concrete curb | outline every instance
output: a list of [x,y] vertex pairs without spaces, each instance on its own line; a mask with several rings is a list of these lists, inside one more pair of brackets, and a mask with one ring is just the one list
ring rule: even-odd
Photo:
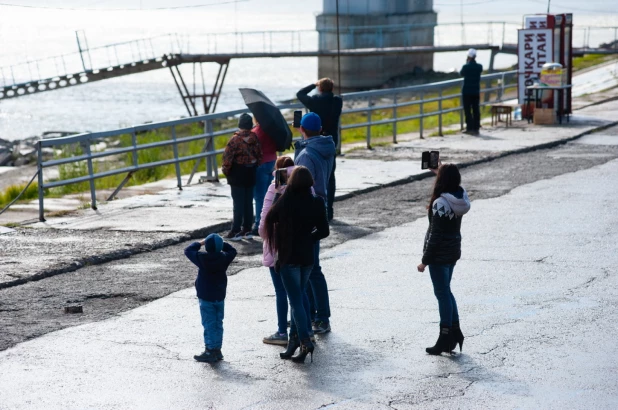
[[128,258],[134,255],[152,251],[181,243],[193,239],[202,239],[209,234],[219,232],[229,226],[229,223],[222,223],[197,229],[191,232],[178,234],[178,236],[159,241],[147,246],[118,250],[99,255],[86,257],[76,260],[68,266],[52,269],[44,270],[29,277],[0,283],[0,290],[40,280],[54,276],[75,271],[86,266],[97,265],[117,260]]
[[[559,140],[541,144],[503,152],[497,155],[489,156],[478,160],[459,163],[455,164],[460,168],[465,168],[471,166],[493,161],[507,156],[525,153],[539,150],[552,148],[556,146],[562,145],[587,135],[601,131],[618,125],[618,120],[584,132],[577,135]],[[433,172],[430,171],[411,176],[390,182],[386,184],[382,184],[355,191],[350,193],[339,196],[335,198],[335,202],[348,199],[358,195],[375,191],[381,189],[400,185],[424,179],[433,176]]]
[[[140,247],[128,250],[125,249],[111,252],[101,255],[87,257],[77,260],[69,266],[53,269],[45,270],[26,278],[0,283],[0,290],[40,280],[65,273],[73,272],[85,266],[96,265],[127,258],[139,254],[178,244],[192,239],[203,238],[208,234],[222,231],[230,225],[226,222],[201,228],[185,233],[181,233],[177,237],[166,239],[145,247]],[[613,122],[597,127],[574,136],[551,142],[503,152],[497,155],[489,156],[478,160],[458,163],[459,169],[493,161],[507,156],[525,153],[559,146],[587,135],[601,131],[618,125],[618,120]],[[359,190],[336,197],[335,202],[352,198],[359,195],[428,178],[434,175],[431,171],[422,173],[390,182]]]

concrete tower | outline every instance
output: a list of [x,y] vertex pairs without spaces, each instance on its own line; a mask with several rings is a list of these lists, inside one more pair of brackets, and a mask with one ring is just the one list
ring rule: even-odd
[[[434,37],[434,28],[437,22],[437,15],[433,10],[433,0],[339,0],[340,49],[433,45]],[[379,87],[391,78],[414,71],[416,67],[426,70],[433,69],[433,53],[422,54],[366,57],[341,57],[341,86],[343,90],[352,90]],[[336,13],[336,0],[323,0],[323,13],[317,16],[316,23],[319,34],[319,48],[326,50],[337,50]],[[325,57],[318,60],[318,77],[332,77],[337,83],[337,58]]]

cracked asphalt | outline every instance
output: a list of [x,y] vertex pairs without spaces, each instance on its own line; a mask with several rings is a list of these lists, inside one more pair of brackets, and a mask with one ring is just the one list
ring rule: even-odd
[[[465,341],[461,355],[426,356],[423,348],[434,343],[438,332],[438,311],[428,275],[416,272],[427,223],[424,208],[429,184],[428,180],[377,191],[340,203],[337,211],[348,216],[333,227],[337,232],[323,258],[331,293],[333,333],[319,337],[313,363],[299,365],[278,359],[280,348],[262,344],[260,338],[274,331],[275,316],[272,286],[265,268],[246,268],[229,277],[223,352],[226,359],[214,366],[195,363],[191,357],[201,349],[201,329],[194,289],[187,288],[118,315],[49,334],[0,352],[0,403],[7,408],[207,408],[224,409],[319,408],[364,409],[545,408],[549,409],[584,408],[615,409],[618,401],[618,360],[610,351],[618,332],[618,276],[616,266],[618,175],[618,133],[614,130],[552,149],[502,159],[463,169],[463,183],[473,196],[472,209],[463,222],[463,257],[456,267],[452,285],[460,310]],[[186,270],[187,282],[193,279],[194,269],[179,256],[180,245],[4,290],[13,291],[76,275],[100,279],[118,269],[141,275],[156,288],[164,278]],[[90,302],[105,303],[113,298],[83,298],[87,317]],[[128,279],[117,293],[142,293],[129,287]],[[346,225],[359,225],[342,244]],[[385,217],[372,222],[372,214],[385,213]],[[179,262],[168,270],[163,267],[175,260]],[[99,295],[98,289],[88,289],[89,295]],[[241,263],[256,263],[248,258]]]

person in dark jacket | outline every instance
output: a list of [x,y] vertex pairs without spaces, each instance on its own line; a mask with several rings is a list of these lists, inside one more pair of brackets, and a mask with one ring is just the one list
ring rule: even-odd
[[[200,309],[202,323],[204,330],[204,337],[205,349],[202,354],[194,356],[195,360],[201,362],[215,362],[224,358],[221,350],[223,335],[224,301],[226,296],[227,280],[227,269],[237,254],[236,249],[226,242],[217,234],[211,234],[200,242],[195,242],[188,246],[184,252],[187,258],[198,267],[198,273],[195,283]],[[199,251],[204,245],[206,252]]]
[[[303,140],[296,143],[295,148],[295,164],[304,166],[308,168],[314,180],[314,187],[316,194],[326,200],[329,191],[328,180],[334,162],[335,152],[335,145],[331,136],[320,136],[321,124],[320,117],[314,113],[309,113],[302,117],[300,131],[303,136]],[[331,314],[327,283],[321,268],[319,260],[320,245],[318,240],[314,246],[314,262],[310,277],[309,295],[311,319],[314,323],[313,330],[316,334],[331,332],[330,319]]]
[[252,238],[253,212],[253,198],[257,169],[261,162],[263,155],[260,143],[256,134],[251,131],[253,124],[252,118],[247,114],[242,114],[239,119],[238,127],[239,129],[227,143],[223,156],[222,172],[226,175],[228,183],[231,187],[231,193],[233,201],[233,219],[232,228],[225,238],[231,240],[240,240],[245,237]]
[[[281,358],[286,359],[291,358],[296,362],[303,362],[308,354],[313,354],[314,346],[310,339],[308,331],[308,319],[303,302],[303,296],[307,285],[314,261],[313,251],[315,243],[329,235],[329,228],[324,200],[320,197],[312,195],[313,178],[307,167],[297,166],[288,178],[288,182],[286,190],[270,209],[265,219],[266,237],[272,254],[278,256],[274,267],[279,272],[289,300],[292,316],[289,339],[286,351],[280,354]],[[297,356],[291,357],[300,346],[301,350]]]
[[466,191],[460,186],[461,177],[456,164],[446,164],[439,167],[428,209],[429,227],[425,238],[422,261],[418,268],[418,272],[423,272],[428,265],[435,295],[438,301],[440,320],[440,332],[438,340],[434,346],[426,349],[427,354],[438,355],[444,352],[450,353],[458,343],[462,349],[464,337],[461,331],[457,306],[455,299],[451,291],[450,284],[456,262],[461,256],[461,236],[460,232],[462,216],[470,210],[470,202]]
[[[315,113],[320,117],[322,124],[322,134],[326,136],[332,136],[336,148],[339,143],[339,122],[342,109],[342,98],[333,94],[334,84],[330,78],[323,78],[297,92],[297,97],[306,108]],[[335,174],[336,164],[336,160],[333,160],[333,164],[328,183],[327,207],[329,221],[333,219],[334,215],[333,205],[336,186]],[[318,94],[310,96],[308,94],[317,87]]]
[[476,62],[476,49],[469,49],[468,53],[467,62],[461,69],[460,74],[463,78],[462,96],[466,125],[466,133],[477,134],[480,128],[480,78],[483,70],[483,66]]

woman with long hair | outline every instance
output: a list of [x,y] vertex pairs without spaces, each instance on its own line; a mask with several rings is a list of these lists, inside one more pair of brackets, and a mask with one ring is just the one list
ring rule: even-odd
[[[308,318],[303,301],[303,297],[314,262],[313,253],[314,242],[329,236],[329,228],[324,200],[319,197],[312,195],[313,178],[309,170],[303,166],[297,166],[288,178],[286,190],[270,209],[265,219],[266,238],[272,254],[276,255],[275,270],[280,273],[283,284],[288,296],[292,315],[290,334],[286,351],[280,354],[281,358],[286,359],[291,358],[296,362],[303,362],[308,354],[313,354],[314,348],[308,332]],[[291,357],[300,346],[301,350],[297,356]]]
[[[265,223],[266,217],[272,205],[285,191],[287,184],[283,183],[278,186],[273,182],[268,187],[264,198],[261,217],[259,224],[259,235],[264,239],[263,244],[263,265],[269,269],[275,292],[275,296],[278,328],[276,333],[263,338],[263,343],[286,346],[288,343],[287,322],[288,308],[288,297],[279,272],[275,271],[275,257],[271,251],[266,233]],[[280,156],[275,163],[275,170],[273,174],[279,170],[284,170],[285,175],[291,175],[293,171],[296,167],[292,158],[285,156]],[[309,301],[306,291],[303,295],[303,302],[307,313],[309,313]],[[311,340],[314,341],[313,331],[308,320],[308,329]],[[312,193],[315,193],[311,187]]]
[[428,265],[435,295],[438,301],[440,320],[440,331],[438,340],[434,346],[426,348],[426,352],[433,355],[439,355],[443,352],[451,353],[458,343],[461,351],[464,339],[460,326],[457,304],[451,290],[450,285],[456,261],[461,258],[461,236],[460,232],[462,216],[470,210],[470,202],[466,191],[460,186],[461,178],[458,168],[453,164],[444,164],[439,167],[428,209],[429,227],[426,234],[423,252],[422,263],[418,265],[418,271],[423,272]]

